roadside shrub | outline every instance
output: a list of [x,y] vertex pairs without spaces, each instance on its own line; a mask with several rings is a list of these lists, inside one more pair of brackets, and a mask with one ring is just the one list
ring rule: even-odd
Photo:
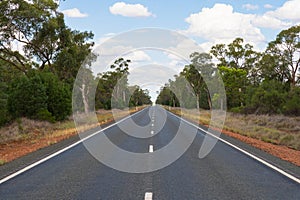
[[270,81],[262,83],[253,93],[253,97],[252,95],[250,105],[247,105],[248,108],[245,109],[245,111],[251,111],[255,110],[256,115],[257,114],[275,114],[282,113],[282,107],[285,101],[285,92],[284,86],[280,83],[276,81]]
[[43,84],[41,78],[38,76],[34,76],[29,78],[24,76],[19,78],[14,81],[10,87],[10,90],[8,100],[8,110],[15,118],[20,117],[25,117],[34,118],[37,114],[39,110],[43,109],[47,109],[47,99],[46,88]]
[[60,81],[57,76],[50,72],[41,72],[40,75],[44,85],[46,86],[46,92],[48,97],[47,102],[47,110],[51,113],[55,120],[61,121],[62,120],[66,119],[71,113],[72,108],[71,101],[71,93],[69,88],[68,85]]
[[46,109],[42,109],[38,111],[35,117],[36,119],[46,121],[53,122],[51,123],[55,122],[55,119],[50,112]]
[[8,96],[7,91],[7,85],[5,83],[1,83],[0,81],[0,126],[1,126],[8,122],[10,118],[9,113],[7,107],[7,100]]
[[283,111],[285,115],[287,115],[300,116],[300,88],[296,87],[289,92],[289,93],[286,98],[286,101],[283,107]]
[[58,79],[53,73],[49,72],[41,72],[33,70],[34,71],[29,72],[27,76],[23,76],[17,79],[11,84],[10,89],[8,101],[8,109],[14,118],[21,117],[26,117],[34,119],[42,120],[46,120],[52,122],[56,120],[63,120],[70,115],[71,111],[71,93],[67,85],[60,81]]
[[244,107],[233,107],[235,108],[231,108],[230,111],[230,112],[235,113],[242,113],[242,112],[244,109]]

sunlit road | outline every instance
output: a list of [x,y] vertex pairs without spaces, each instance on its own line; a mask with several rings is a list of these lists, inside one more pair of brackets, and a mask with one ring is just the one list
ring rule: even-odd
[[[219,141],[209,155],[203,159],[198,158],[199,149],[203,141],[205,133],[198,130],[198,134],[189,148],[180,158],[170,165],[162,169],[153,172],[136,174],[117,171],[103,164],[90,155],[82,143],[5,182],[0,185],[0,199],[131,199],[157,199],[161,200],[168,199],[245,199],[300,199],[300,184],[296,182],[224,143]],[[125,150],[140,153],[154,152],[170,143],[176,134],[181,119],[165,111],[159,106],[147,108],[131,117],[140,126],[151,124],[144,134],[152,135],[154,129],[158,127],[164,116],[167,116],[166,121],[161,131],[151,137],[142,139],[133,137],[126,134],[117,126],[112,126],[104,131],[113,143]],[[184,134],[188,134],[195,128],[186,123]],[[95,140],[103,133],[99,133],[88,140]],[[148,161],[145,165],[151,164],[152,160]]]

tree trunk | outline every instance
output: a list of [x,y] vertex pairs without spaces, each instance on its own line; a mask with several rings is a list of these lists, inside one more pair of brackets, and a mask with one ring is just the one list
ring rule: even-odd
[[296,85],[296,73],[294,72],[292,72],[292,78],[290,86],[291,90],[293,90]]
[[123,92],[123,99],[124,105],[126,102],[126,94],[124,90]]
[[207,99],[210,111],[212,108],[212,104],[210,94],[207,90]]
[[208,96],[208,101],[210,111],[212,108],[212,104],[211,99],[209,94]]
[[197,110],[201,109],[200,108],[200,97],[199,96],[201,95],[197,94],[196,95],[197,100],[196,98],[196,105],[197,103],[196,107],[197,105]]
[[80,88],[82,96],[82,98],[84,106],[84,112],[87,114],[89,111],[88,99],[86,94],[85,93],[86,85],[84,84],[82,84],[82,88]]
[[223,99],[221,97],[220,102],[221,100],[220,105],[221,103],[220,108],[222,112],[223,110]]

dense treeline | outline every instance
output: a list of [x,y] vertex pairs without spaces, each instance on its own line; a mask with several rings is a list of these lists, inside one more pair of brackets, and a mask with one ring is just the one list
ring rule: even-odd
[[[63,120],[67,118],[71,113],[72,105],[72,93],[73,85],[78,71],[87,58],[96,56],[90,52],[94,44],[92,41],[93,37],[93,32],[82,32],[70,29],[64,22],[64,15],[58,11],[58,5],[52,0],[34,0],[30,1],[20,0],[4,0],[0,2],[0,126],[18,117],[27,117],[35,119],[52,121]],[[118,78],[128,74],[128,61],[119,58],[116,62],[111,71],[95,76],[87,66],[86,72],[90,74],[92,83],[98,84],[96,98],[96,109],[104,108],[109,110],[112,106],[111,103],[114,95],[112,89]],[[125,92],[125,100],[129,101],[130,106],[134,106],[152,102],[147,92],[137,87],[132,87],[130,91]],[[83,110],[90,109],[87,102],[84,102],[87,93],[86,88],[79,94],[79,98],[85,106]],[[121,86],[130,88],[126,78]],[[123,102],[118,102],[116,107],[121,108],[125,106]]]
[[[213,77],[217,70],[224,83],[227,99],[227,108],[234,112],[264,114],[275,114],[300,115],[300,79],[299,75],[300,57],[300,26],[294,26],[279,33],[274,41],[270,42],[264,52],[256,52],[250,44],[244,44],[243,38],[237,38],[231,43],[227,45],[223,44],[218,44],[212,47],[210,53],[196,53],[191,54],[191,64],[184,67],[184,70],[177,76],[175,76],[175,80],[171,80],[162,88],[156,103],[172,106],[181,106],[174,93],[174,86],[179,87],[180,83],[180,79],[185,78],[190,84],[194,91],[194,96],[196,96],[196,101],[190,103],[190,105],[184,105],[184,107],[210,109],[214,103],[220,104],[220,97],[216,94],[211,98],[207,87],[201,76],[209,74]],[[212,62],[213,57],[218,61],[216,67]],[[186,91],[182,90],[183,94]]]
[[114,70],[103,73],[100,73],[96,79],[97,84],[98,83],[96,91],[96,106],[95,104],[96,109],[102,108],[106,109],[117,108],[124,108],[128,106],[130,107],[143,105],[144,104],[151,104],[150,96],[149,95],[149,91],[141,89],[139,86],[129,86],[128,83],[129,67],[130,60],[126,60],[122,58],[118,58],[110,68]]

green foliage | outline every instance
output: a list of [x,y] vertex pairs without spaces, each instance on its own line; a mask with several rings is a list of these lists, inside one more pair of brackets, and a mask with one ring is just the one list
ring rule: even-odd
[[122,108],[126,107],[130,97],[130,93],[128,89],[128,73],[130,60],[126,60],[122,58],[118,58],[110,68],[114,71],[109,71],[102,74],[99,74],[96,80],[98,83],[96,93],[96,109],[104,108],[105,109],[118,108]]
[[[65,43],[65,47],[60,51],[55,60],[53,64],[53,70],[58,77],[66,83],[73,87],[73,84],[79,69],[85,61],[90,60],[87,62],[92,62],[95,56],[91,52],[91,48],[93,45],[93,43],[88,41],[93,38],[93,34],[90,32],[84,32],[72,31],[68,29],[64,32]],[[89,58],[90,55],[93,58]]]
[[283,110],[284,114],[289,115],[300,116],[300,88],[296,87],[294,89],[287,94],[286,101],[284,105],[283,106]]
[[141,89],[139,86],[135,86],[133,87],[134,91],[131,96],[130,99],[129,104],[131,107],[134,106],[140,106],[145,104],[149,104],[153,103],[151,101],[151,97],[149,96],[149,92],[146,90]]
[[245,92],[247,84],[247,71],[243,69],[233,68],[222,66],[218,67],[218,68],[224,83],[227,99],[228,105],[228,109],[245,105]]
[[273,64],[274,71],[280,72],[280,75],[284,77],[290,84],[291,88],[295,87],[298,80],[297,74],[300,67],[300,59],[298,53],[300,50],[300,25],[294,26],[280,32],[277,36],[275,41],[270,42],[266,50],[266,54],[268,54],[277,60],[274,66]]
[[27,117],[34,118],[41,109],[47,109],[47,100],[48,98],[46,92],[46,87],[44,86],[40,77],[36,75],[29,78],[24,76],[15,80],[10,87],[10,92],[8,100],[8,107],[11,114],[15,117],[23,117],[23,116]]
[[230,112],[237,113],[241,113],[244,108],[243,106],[239,107],[235,107],[230,109]]
[[40,73],[40,75],[44,85],[46,86],[46,93],[48,98],[47,101],[47,109],[49,112],[54,118],[56,120],[60,121],[66,119],[71,113],[71,93],[69,88],[68,85],[60,81],[59,80],[57,76],[50,72],[44,72]]
[[10,94],[8,100],[8,107],[11,114],[15,117],[27,117],[36,119],[52,121],[57,120],[62,120],[66,118],[71,112],[71,97],[69,88],[67,87],[61,82],[58,79],[55,75],[49,72],[43,72],[31,71],[28,77],[24,76],[15,80],[10,87]]
[[275,81],[266,81],[254,91],[252,96],[251,99],[250,105],[247,105],[247,107],[252,107],[253,111],[255,110],[256,115],[257,114],[277,114],[282,113],[282,107],[285,101],[285,94],[284,85],[282,85],[282,83]]
[[50,112],[46,109],[40,109],[34,117],[35,118],[39,120],[48,121],[53,123],[54,121],[55,123],[55,119]]
[[7,108],[7,100],[8,96],[7,91],[8,86],[7,85],[5,82],[0,82],[0,126],[8,122],[9,120],[9,114]]
[[[19,0],[5,0],[0,2],[0,85],[0,126],[13,118],[20,117],[26,117],[49,120],[49,121],[65,119],[71,112],[71,89],[78,70],[83,63],[87,61],[93,61],[85,58],[91,55],[91,48],[94,43],[90,41],[93,37],[93,33],[89,32],[83,32],[72,30],[65,25],[64,17],[63,13],[59,12],[57,1],[51,0],[35,0],[31,1]],[[23,48],[15,50],[11,44],[17,44]]]
[[177,107],[175,106],[180,106],[179,101],[175,95],[169,87],[167,84],[166,86],[162,88],[157,98],[156,103],[157,104],[165,105],[170,106]]
[[244,40],[241,38],[236,38],[233,42],[227,45],[223,44],[218,44],[212,47],[210,52],[213,56],[219,60],[219,62],[218,66],[224,66],[232,68],[241,69],[243,69],[250,73],[252,71],[253,67],[258,60],[259,56],[259,53],[254,51],[252,45],[248,44],[243,45]]
[[[63,15],[57,12],[58,5],[52,0],[34,1],[30,2],[23,0],[6,0],[0,2],[0,19],[1,17],[0,26],[1,33],[0,40],[1,40],[0,47],[0,58],[18,69],[26,73],[33,63],[32,58],[33,57],[40,62],[39,68],[43,68],[47,62],[47,64],[51,64],[52,60],[60,49],[61,45],[59,38],[61,33],[64,29]],[[24,45],[24,54],[23,54],[6,47],[13,42],[17,42]],[[35,63],[37,68],[37,63]]]

